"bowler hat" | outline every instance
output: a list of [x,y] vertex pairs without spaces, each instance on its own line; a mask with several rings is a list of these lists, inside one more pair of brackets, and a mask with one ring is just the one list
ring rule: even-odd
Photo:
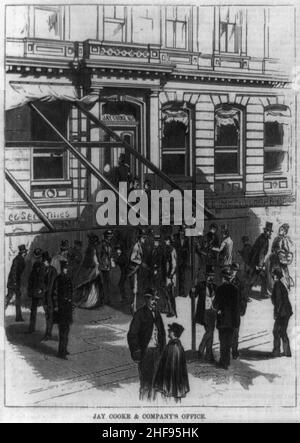
[[18,246],[19,252],[20,253],[25,253],[25,252],[27,253],[28,251],[25,245],[23,244],[22,244]]
[[33,252],[33,256],[36,258],[40,258],[42,255],[42,249],[40,248],[35,248]]
[[146,289],[144,293],[144,297],[150,298],[155,297],[157,299],[159,299],[159,296],[156,291],[153,291],[153,289],[149,288],[147,289]]
[[51,258],[48,251],[46,251],[42,253],[42,260],[43,262],[46,261],[50,262],[51,260]]
[[171,323],[173,324],[169,324],[168,327],[170,331],[174,332],[174,334],[178,339],[181,336],[184,330],[184,327],[181,325],[177,323]]

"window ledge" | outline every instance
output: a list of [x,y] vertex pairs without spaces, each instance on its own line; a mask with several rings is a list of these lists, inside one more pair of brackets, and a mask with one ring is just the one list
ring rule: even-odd
[[72,185],[72,181],[70,180],[40,180],[42,181],[36,180],[32,180],[31,182],[31,186],[62,186],[66,187],[67,186],[71,187]]
[[235,175],[215,175],[215,179],[218,180],[243,180],[243,176],[239,174]]

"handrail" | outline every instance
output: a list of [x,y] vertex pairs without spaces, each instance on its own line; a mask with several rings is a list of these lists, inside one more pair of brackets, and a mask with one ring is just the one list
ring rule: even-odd
[[[74,157],[78,159],[80,163],[82,163],[90,173],[94,175],[98,180],[102,182],[117,195],[119,196],[124,203],[137,213],[136,209],[127,201],[127,198],[120,194],[118,189],[103,175],[101,173],[90,161],[88,161],[86,157],[77,150],[69,140],[65,138],[63,134],[56,128],[38,108],[32,103],[27,103],[45,122],[59,137],[65,144],[65,146],[74,156]],[[147,222],[141,213],[139,217]]]
[[14,177],[8,169],[5,169],[5,175],[6,179],[20,196],[36,214],[49,230],[51,232],[55,232],[56,230],[55,228],[50,221],[43,211],[37,206],[26,191]]
[[[78,101],[74,103],[78,109],[96,125],[102,129],[115,140],[119,143],[122,143],[124,148],[131,154],[144,164],[145,166],[151,170],[164,181],[169,184],[172,188],[176,189],[183,193],[184,191],[180,186],[169,177],[135,149],[131,145],[125,141],[117,134],[105,124],[96,117],[89,111]],[[206,216],[210,219],[216,218],[204,205],[204,212]],[[193,197],[192,201],[193,201],[194,206],[198,205],[202,206],[200,202],[199,202]]]

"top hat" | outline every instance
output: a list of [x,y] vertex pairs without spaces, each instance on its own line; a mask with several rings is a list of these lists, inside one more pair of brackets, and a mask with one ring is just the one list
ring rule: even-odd
[[36,258],[40,258],[42,255],[42,249],[40,248],[35,248],[33,252],[33,256]]
[[46,261],[50,262],[51,260],[51,258],[48,251],[46,251],[42,253],[42,261]]
[[234,262],[233,264],[232,262],[231,269],[233,271],[239,271],[240,267],[238,263]]
[[214,268],[212,265],[206,265],[206,276],[213,276],[215,275]]
[[18,246],[19,252],[20,253],[27,253],[28,251],[25,245],[23,244],[22,244]]
[[159,294],[158,296],[157,292],[153,291],[153,289],[149,288],[145,290],[144,297],[149,298],[155,297],[158,301],[159,298]]
[[68,250],[69,246],[69,241],[67,240],[62,240],[60,245],[60,249],[63,250]]
[[266,222],[266,226],[265,226],[264,230],[269,232],[273,232],[273,223],[269,222]]
[[181,325],[177,323],[173,323],[168,325],[169,331],[170,331],[174,332],[174,334],[178,339],[181,336],[184,330],[184,327]]

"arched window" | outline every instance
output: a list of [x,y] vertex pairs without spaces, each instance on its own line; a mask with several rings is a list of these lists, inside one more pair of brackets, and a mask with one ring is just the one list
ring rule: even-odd
[[241,146],[242,138],[241,134],[242,128],[242,112],[240,109],[226,105],[217,109],[215,113],[215,175],[234,175],[241,174],[242,162],[242,151]]
[[189,111],[181,106],[174,104],[165,108],[162,113],[162,169],[166,174],[173,175],[179,175],[186,176],[190,175],[189,158]]
[[288,155],[290,140],[290,109],[283,105],[276,105],[265,108],[264,129],[264,172],[267,174],[277,174],[286,173],[288,170]]

